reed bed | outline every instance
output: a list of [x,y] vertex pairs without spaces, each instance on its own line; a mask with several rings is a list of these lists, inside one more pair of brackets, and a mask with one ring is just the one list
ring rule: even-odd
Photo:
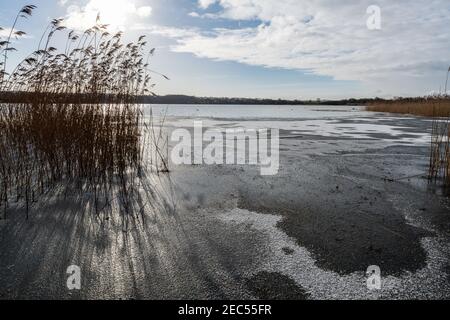
[[[123,44],[122,33],[110,34],[106,25],[101,24],[99,15],[94,26],[82,33],[66,30],[63,19],[56,19],[51,22],[39,41],[38,48],[15,67],[11,73],[7,73],[8,55],[15,50],[11,45],[11,38],[22,36],[26,33],[16,30],[18,24],[25,18],[31,16],[36,7],[29,4],[20,10],[11,29],[8,39],[0,39],[0,94],[26,96],[26,103],[6,103],[0,105],[0,202],[5,219],[11,203],[22,203],[28,217],[31,206],[44,194],[62,184],[74,186],[81,192],[92,194],[93,208],[98,214],[101,209],[100,198],[107,204],[114,196],[114,191],[121,200],[122,213],[130,216],[133,200],[140,180],[148,169],[149,153],[154,152],[156,156],[151,155],[153,167],[157,172],[168,171],[167,154],[164,150],[167,146],[161,129],[156,130],[153,122],[145,119],[142,107],[134,103],[138,95],[151,94],[151,72],[148,68],[148,61],[154,50],[147,50],[145,37],[141,36],[136,42]],[[57,32],[67,35],[64,50],[59,50],[51,44]]]
[[433,117],[450,117],[450,97],[444,97],[415,98],[413,99],[400,99],[389,101],[376,102],[372,103],[367,106],[367,111],[392,113],[403,114],[408,114],[420,116]]

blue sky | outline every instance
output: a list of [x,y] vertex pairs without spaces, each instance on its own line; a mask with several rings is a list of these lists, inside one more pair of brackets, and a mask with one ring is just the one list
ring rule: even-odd
[[[11,66],[37,47],[40,35],[51,18],[64,17],[68,27],[80,30],[93,25],[98,11],[102,17],[102,22],[110,24],[112,30],[123,30],[130,39],[146,34],[157,51],[152,61],[152,68],[169,76],[171,80],[156,79],[158,94],[185,94],[201,96],[219,96],[303,99],[422,95],[438,91],[445,81],[445,73],[450,64],[450,2],[446,0],[389,1],[317,0],[306,1],[292,0],[41,0],[17,1],[0,0],[0,27],[9,27],[16,11],[26,3],[39,6],[31,19],[21,22],[17,29],[27,31],[27,36],[13,43],[19,50],[10,61]],[[366,8],[374,4],[380,8],[380,30],[370,30],[365,22],[371,17]]]

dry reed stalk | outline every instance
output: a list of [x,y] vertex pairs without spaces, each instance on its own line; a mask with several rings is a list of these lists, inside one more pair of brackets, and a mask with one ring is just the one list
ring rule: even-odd
[[[430,151],[429,174],[430,181],[436,181],[441,178],[445,187],[450,187],[450,117],[442,118],[435,117],[432,122],[431,145]],[[441,106],[438,102],[434,107],[434,110],[436,110],[437,114],[442,114],[439,110]]]
[[[440,96],[438,97],[433,97],[410,99],[402,99],[372,103],[367,106],[367,111],[407,114],[430,117],[450,117],[450,98],[447,96]],[[436,110],[434,106],[439,103],[439,108]]]
[[[79,35],[72,31],[66,31],[62,19],[54,19],[43,34],[37,50],[22,61],[10,74],[5,73],[8,54],[13,48],[9,47],[11,36],[0,44],[0,51],[4,58],[0,80],[0,94],[25,95],[27,102],[18,104],[7,103],[0,106],[0,204],[3,208],[5,217],[12,198],[23,202],[28,217],[30,207],[38,197],[62,182],[75,184],[81,192],[92,192],[95,210],[99,214],[99,200],[102,195],[107,202],[112,198],[110,192],[118,189],[126,215],[130,213],[137,182],[146,166],[146,143],[152,141],[164,166],[163,171],[169,171],[162,153],[161,137],[148,128],[154,124],[147,124],[141,106],[134,103],[136,97],[150,92],[148,88],[153,86],[148,66],[148,58],[154,51],[144,54],[146,45],[145,36],[141,36],[136,43],[122,44],[122,33],[109,34],[106,25],[102,25],[98,16],[96,25]],[[67,32],[67,40],[64,52],[60,52],[50,43],[57,32]],[[24,6],[14,21],[13,31],[20,18],[33,14],[35,6]],[[15,36],[21,36],[22,32],[14,31]]]

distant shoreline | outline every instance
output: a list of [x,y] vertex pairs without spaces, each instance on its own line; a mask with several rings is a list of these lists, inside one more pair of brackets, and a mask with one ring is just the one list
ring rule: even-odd
[[[54,103],[114,103],[115,101],[122,103],[127,100],[133,103],[150,104],[185,105],[288,105],[297,106],[320,105],[343,106],[358,106],[370,104],[397,101],[410,102],[423,101],[429,99],[425,97],[397,98],[393,99],[371,98],[332,100],[297,100],[275,99],[237,98],[215,97],[200,97],[181,95],[174,95],[156,96],[147,95],[127,97],[120,97],[108,94],[99,95],[79,94],[57,94],[51,95],[45,94],[46,98],[52,100],[47,102]],[[33,100],[40,93],[28,92],[0,92],[0,103],[27,103]]]

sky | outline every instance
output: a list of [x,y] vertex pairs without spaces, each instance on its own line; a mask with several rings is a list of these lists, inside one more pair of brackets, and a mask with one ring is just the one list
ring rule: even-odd
[[[157,94],[183,94],[199,96],[299,99],[333,99],[371,97],[420,96],[443,90],[450,63],[450,0],[444,0],[339,0],[87,0],[0,0],[0,26],[6,28],[0,34],[3,39],[12,23],[15,14],[25,3],[38,6],[30,19],[20,21],[17,30],[25,31],[27,35],[13,42],[18,51],[12,55],[10,65],[18,62],[37,47],[41,35],[52,18],[65,18],[66,27],[81,31],[94,25],[99,12],[102,23],[109,24],[111,31],[124,31],[127,38],[134,39],[145,34],[156,51],[151,61],[151,68],[168,76],[170,80],[155,78]],[[52,46],[64,46],[62,41]]]

